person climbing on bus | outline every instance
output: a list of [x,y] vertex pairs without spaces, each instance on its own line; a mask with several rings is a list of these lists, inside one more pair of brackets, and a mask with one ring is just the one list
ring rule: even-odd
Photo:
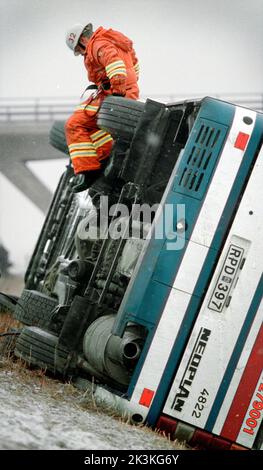
[[139,65],[132,41],[120,32],[99,27],[95,32],[91,23],[85,26],[81,24],[75,24],[66,32],[66,43],[75,55],[82,55],[84,59],[84,64],[88,74],[88,79],[92,84],[88,88],[95,89],[91,96],[80,104],[66,123],[65,128],[66,139],[75,175],[83,175],[80,183],[76,185],[74,191],[78,192],[88,188],[101,175],[106,162],[110,154],[114,142],[111,135],[97,127],[97,114],[101,104],[107,95],[114,95],[137,100],[139,96],[138,80],[139,76]]

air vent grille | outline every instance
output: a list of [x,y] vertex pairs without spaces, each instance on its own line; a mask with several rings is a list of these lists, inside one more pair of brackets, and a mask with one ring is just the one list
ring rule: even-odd
[[200,119],[197,125],[193,130],[192,136],[185,149],[182,160],[180,163],[177,174],[176,186],[175,190],[186,193],[189,193],[193,196],[198,198],[202,197],[212,172],[222,148],[223,143],[226,135],[227,128],[216,123],[202,119]]

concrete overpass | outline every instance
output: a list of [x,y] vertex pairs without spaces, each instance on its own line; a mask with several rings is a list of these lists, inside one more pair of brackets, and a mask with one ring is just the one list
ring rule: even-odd
[[0,138],[1,144],[0,149],[0,172],[7,178],[35,204],[39,209],[45,213],[49,206],[52,196],[49,190],[33,173],[26,164],[28,161],[49,160],[61,158],[65,158],[65,154],[52,147],[49,143],[49,132],[53,122],[38,121],[34,122],[4,122],[0,123]]
[[[0,171],[40,209],[45,213],[52,197],[50,192],[36,176],[27,168],[26,161],[48,160],[66,157],[65,155],[49,145],[49,131],[55,119],[65,120],[72,112],[79,100],[75,97],[71,98],[60,97],[52,98],[0,98],[0,137],[1,141],[0,162]],[[263,93],[232,93],[222,94],[208,93],[206,94],[247,107],[263,111]],[[179,95],[151,95],[150,98],[163,102],[174,102],[204,96],[194,92],[191,96]],[[141,99],[147,98],[142,96]]]

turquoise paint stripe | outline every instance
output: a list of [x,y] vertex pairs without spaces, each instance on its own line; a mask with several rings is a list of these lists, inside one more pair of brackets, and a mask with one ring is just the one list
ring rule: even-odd
[[262,275],[258,284],[246,317],[228,365],[215,399],[210,413],[206,423],[205,428],[207,431],[212,432],[215,423],[229,386],[231,381],[239,359],[257,312],[263,295],[263,275]]
[[161,379],[157,392],[153,401],[147,417],[147,423],[151,426],[155,425],[159,417],[169,392],[174,379],[175,371],[176,371],[187,341],[191,332],[191,327],[196,316],[196,313],[200,304],[200,299],[192,295],[190,303],[183,320],[169,358]]
[[240,197],[240,184],[245,185],[247,184],[249,175],[256,160],[262,144],[263,134],[263,115],[258,113],[256,120],[255,126],[247,148],[244,154],[243,159],[234,183],[230,192],[229,197],[213,239],[211,247],[217,250],[221,245],[222,236],[225,234],[228,226],[228,232],[230,229],[230,219],[232,216],[233,210],[233,206]]
[[[148,309],[151,315],[151,330],[148,336],[139,361],[132,377],[127,394],[131,396],[137,381],[143,364],[167,300],[170,291],[168,288],[166,297],[162,299],[162,307],[160,310],[160,303],[151,303],[151,288],[150,279],[155,279],[159,284],[163,283],[170,287],[173,283],[175,277],[180,267],[183,256],[199,215],[204,200],[205,192],[203,192],[201,201],[189,196],[179,194],[175,192],[174,182],[171,186],[171,190],[167,196],[166,202],[181,203],[184,201],[189,205],[187,209],[188,215],[187,214],[188,229],[186,235],[186,241],[184,249],[174,253],[164,249],[164,241],[156,240],[151,240],[150,245],[126,303],[123,307],[127,315],[120,315],[115,325],[116,329],[114,334],[119,334],[124,328],[127,321],[134,321],[135,323],[144,324],[145,317],[145,313]],[[203,285],[204,278],[202,278],[202,285],[201,290],[197,288],[191,300],[178,336],[178,342],[176,342],[176,354],[171,363],[171,370],[163,375],[163,380],[160,386],[161,393],[167,393],[167,377],[173,377],[176,364],[180,357],[185,343],[189,335],[189,332],[198,311],[198,306],[204,291]],[[223,114],[226,121],[230,127],[233,120],[235,107],[225,104],[221,110],[221,123]],[[225,127],[224,139],[214,155],[214,172],[217,166],[219,158],[227,133]],[[204,102],[204,113],[210,117],[206,107],[211,108],[214,113],[215,101],[209,99]],[[212,267],[215,262],[216,255],[214,252],[208,269],[206,265],[202,272],[208,270],[208,274],[211,274]],[[184,166],[184,161],[189,157],[186,151],[180,164]],[[206,191],[208,190],[211,178],[211,173],[206,183]],[[203,108],[200,109],[200,119],[203,119]],[[193,142],[187,144],[191,148]]]
[[158,419],[167,397],[177,369],[177,364],[180,359],[185,343],[191,335],[190,329],[201,305],[202,299],[199,298],[199,303],[196,303],[196,298],[203,294],[203,298],[214,271],[214,267],[220,254],[219,250],[224,240],[227,236],[231,227],[231,221],[235,207],[240,196],[241,189],[244,187],[244,182],[248,179],[248,175],[255,160],[262,144],[263,114],[258,114],[253,133],[248,146],[245,152],[242,163],[232,187],[231,191],[211,244],[211,247],[206,258],[191,299],[180,330],[177,338],[175,338],[175,343],[165,369],[156,394],[151,406],[147,419],[147,421],[150,425],[154,425]]
[[[177,186],[176,179],[171,185],[165,203],[181,204],[186,203],[188,229],[186,232],[186,241],[184,249],[180,250],[180,253],[167,252],[164,246],[165,240],[158,240],[152,239],[145,254],[143,262],[136,275],[136,279],[131,280],[131,287],[128,288],[129,295],[127,295],[118,312],[113,331],[117,335],[122,335],[126,324],[130,319],[131,315],[139,324],[144,316],[144,311],[140,308],[144,301],[147,292],[148,298],[148,285],[152,278],[156,279],[155,272],[158,277],[158,281],[171,286],[177,272],[180,267],[181,261],[191,235],[203,204],[204,194],[202,194],[201,200],[194,198],[192,194],[188,196],[179,192],[183,189]],[[178,170],[186,165],[188,158],[197,136],[200,122],[204,117],[209,120],[215,115],[220,116],[219,125],[230,126],[233,122],[235,107],[229,104],[219,102],[211,98],[204,99],[190,137],[185,148],[182,158],[176,167]],[[213,155],[213,172],[216,170],[220,154],[227,136],[227,128],[221,130],[225,137],[221,141],[221,145]],[[162,312],[157,312],[153,305],[152,316],[156,324]],[[212,174],[209,172],[209,177],[206,181],[206,191],[208,190]]]

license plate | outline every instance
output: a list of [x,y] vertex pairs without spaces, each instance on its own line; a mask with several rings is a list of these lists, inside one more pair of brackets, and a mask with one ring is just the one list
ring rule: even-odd
[[241,268],[243,264],[244,252],[245,251],[242,247],[232,244],[231,244],[228,250],[224,263],[217,280],[216,285],[214,289],[208,305],[209,310],[210,309],[221,313],[226,304],[230,299],[229,295],[231,291],[235,281],[238,272]]

